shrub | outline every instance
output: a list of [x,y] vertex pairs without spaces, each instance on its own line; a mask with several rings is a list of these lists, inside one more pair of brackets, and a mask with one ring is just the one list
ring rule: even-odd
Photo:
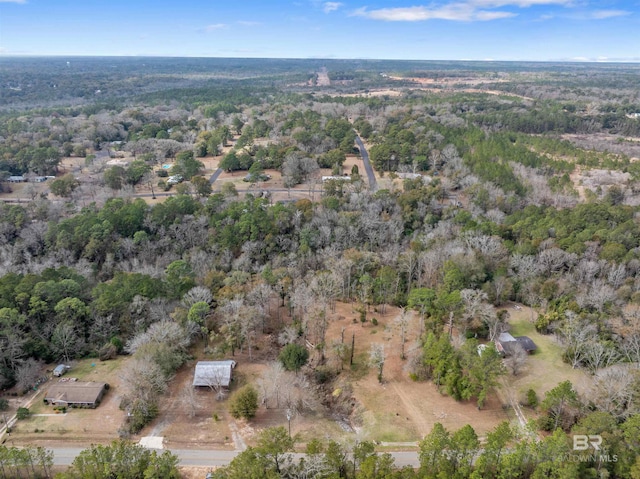
[[26,419],[30,416],[30,412],[28,408],[20,407],[17,411],[17,419],[22,420],[22,419]]
[[530,408],[534,409],[538,406],[539,402],[536,392],[532,389],[529,389],[526,394],[526,396],[527,406],[532,407]]
[[328,368],[317,368],[314,372],[315,379],[318,384],[324,384],[330,382],[333,378],[333,371]]
[[113,336],[110,340],[110,343],[114,345],[117,349],[117,353],[121,353],[124,347],[124,345],[121,339],[117,336]]
[[110,342],[106,343],[99,349],[98,354],[99,359],[102,361],[113,359],[117,356],[117,346]]
[[284,368],[289,371],[297,371],[308,362],[309,355],[308,350],[302,346],[291,342],[282,349],[278,357]]
[[131,434],[137,434],[145,426],[153,420],[157,416],[159,412],[157,404],[154,402],[150,402],[136,401],[131,407],[128,418],[127,431]]
[[0,411],[4,411],[8,410],[9,406],[9,403],[7,399],[1,398],[0,399]]
[[256,390],[250,385],[246,385],[236,392],[231,399],[230,409],[231,415],[235,418],[241,418],[250,419],[254,417],[258,407],[258,395]]

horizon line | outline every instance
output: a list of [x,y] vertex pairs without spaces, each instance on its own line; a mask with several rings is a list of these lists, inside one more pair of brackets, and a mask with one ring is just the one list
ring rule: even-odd
[[230,59],[253,60],[306,60],[311,61],[315,60],[328,61],[387,61],[410,62],[446,62],[469,63],[567,63],[587,64],[592,63],[598,64],[615,63],[640,64],[640,58],[626,59],[607,58],[599,59],[590,59],[576,58],[537,60],[529,59],[512,59],[508,60],[490,59],[442,59],[392,58],[352,57],[339,58],[330,56],[322,57],[271,57],[213,56],[191,55],[154,55],[150,54],[130,55],[109,55],[97,54],[93,55],[83,54],[16,54],[0,52],[0,59],[19,58],[129,58],[182,59]]

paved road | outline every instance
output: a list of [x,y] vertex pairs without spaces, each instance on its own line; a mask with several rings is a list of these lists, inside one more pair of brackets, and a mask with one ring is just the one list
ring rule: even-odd
[[356,133],[356,142],[360,150],[364,165],[367,175],[370,189],[373,191],[377,191],[377,181],[375,177],[373,169],[369,160],[369,156],[360,137]]
[[217,179],[222,172],[223,170],[220,168],[218,168],[211,176],[209,180],[210,184],[213,184]]
[[[205,467],[226,466],[239,453],[238,451],[206,450],[193,449],[191,450],[177,449],[170,451],[179,457],[181,466],[194,466]],[[84,449],[82,448],[50,448],[54,455],[54,465],[67,466],[71,464],[76,456]],[[418,453],[414,451],[412,452],[393,452],[389,453],[394,457],[396,467],[412,466],[419,467]],[[297,453],[292,455],[296,461],[303,457],[303,454]]]

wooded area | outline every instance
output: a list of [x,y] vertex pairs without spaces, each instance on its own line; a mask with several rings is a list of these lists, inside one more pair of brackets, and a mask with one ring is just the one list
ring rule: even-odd
[[[30,391],[48,363],[129,355],[123,374],[122,406],[131,417],[121,428],[123,438],[137,433],[158,414],[158,404],[177,370],[199,349],[209,358],[232,357],[238,352],[269,364],[269,374],[242,400],[280,408],[336,414],[332,393],[357,374],[351,337],[327,337],[337,302],[350,305],[362,325],[377,324],[389,304],[402,310],[392,327],[401,337],[401,350],[373,342],[367,358],[355,358],[385,383],[385,358],[401,356],[407,375],[459,401],[473,401],[480,411],[506,375],[519,376],[528,357],[520,352],[505,359],[492,346],[498,335],[510,329],[509,310],[519,303],[531,307],[535,329],[561,346],[564,363],[586,372],[590,384],[579,391],[550,377],[548,387],[518,399],[536,419],[526,429],[502,425],[481,442],[471,426],[449,432],[440,424],[420,444],[420,470],[395,470],[387,456],[372,456],[374,443],[358,443],[351,452],[336,443],[306,444],[308,460],[284,468],[265,445],[246,451],[215,477],[597,477],[640,477],[639,409],[640,405],[640,162],[640,78],[637,65],[600,66],[461,63],[148,59],[141,66],[132,59],[78,59],[69,66],[54,59],[1,59],[0,177],[51,175],[40,191],[27,184],[29,199],[19,203],[10,191],[18,186],[3,180],[0,207],[0,390]],[[607,453],[618,460],[562,461],[571,453],[571,434],[603,435]],[[366,142],[378,184],[371,188],[364,171],[344,165],[361,154],[354,142],[357,134]],[[254,190],[239,191],[234,183],[210,178],[209,163],[227,172],[243,171]],[[273,196],[309,187],[309,199],[275,200]],[[444,77],[457,81],[426,89],[413,79]],[[327,66],[332,85],[318,88],[313,81],[320,66]],[[408,316],[419,318],[421,335],[409,344]],[[285,398],[267,386],[276,378],[292,385]],[[282,175],[282,191],[269,187],[267,173]],[[484,79],[478,91],[469,92],[467,80]],[[341,404],[339,416],[348,420],[355,409]],[[126,158],[125,166],[107,164],[113,158]],[[78,465],[64,477],[82,477]],[[272,476],[246,472],[257,467]],[[172,196],[155,197],[162,189]],[[339,176],[322,182],[321,175]]]

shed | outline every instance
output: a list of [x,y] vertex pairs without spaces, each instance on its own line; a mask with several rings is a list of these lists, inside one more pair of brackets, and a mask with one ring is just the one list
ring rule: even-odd
[[56,366],[53,371],[53,375],[57,377],[64,375],[64,374],[67,370],[68,369],[66,365],[62,364],[60,364]]
[[224,360],[220,361],[199,361],[196,365],[194,375],[193,386],[216,387],[228,387],[232,378],[232,372],[236,365],[236,362],[232,360]]
[[11,183],[16,183],[25,182],[26,180],[24,176],[20,175],[12,175],[7,178],[7,181]]
[[54,384],[50,387],[45,395],[44,400],[45,404],[50,404],[62,406],[83,407],[95,408],[100,402],[105,393],[108,388],[108,384],[99,382],[59,382]]

